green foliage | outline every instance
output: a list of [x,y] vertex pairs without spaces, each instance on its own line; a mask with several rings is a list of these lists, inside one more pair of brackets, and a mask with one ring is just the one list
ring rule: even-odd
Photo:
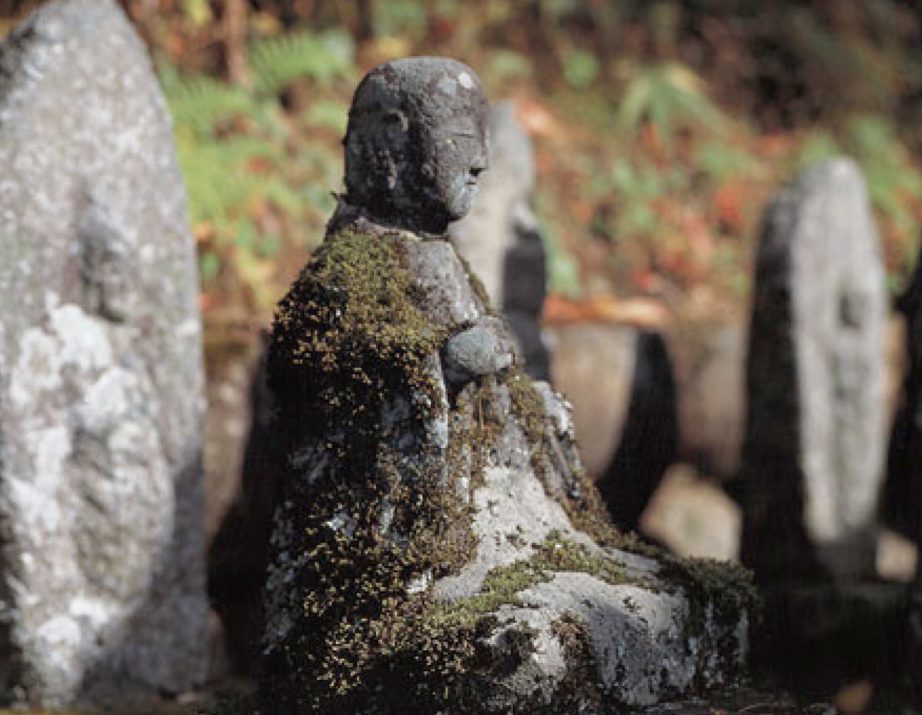
[[796,168],[801,169],[810,165],[837,156],[843,151],[835,138],[826,131],[812,133],[801,147],[796,158]]
[[847,124],[843,141],[845,149],[859,161],[864,173],[872,203],[885,220],[885,229],[893,233],[892,237],[901,250],[899,270],[903,277],[908,276],[914,261],[915,239],[922,207],[922,175],[913,163],[909,151],[897,137],[892,122],[881,116],[860,116],[853,119]]
[[745,147],[727,141],[727,137],[715,137],[698,142],[694,149],[694,163],[704,175],[716,182],[722,182],[734,177],[751,175],[760,173],[761,166],[759,160]]
[[276,95],[293,81],[300,78],[308,78],[323,86],[328,86],[336,79],[352,80],[354,76],[354,43],[349,35],[340,31],[331,31],[321,34],[309,31],[303,31],[262,40],[254,44],[249,53],[249,64],[254,76],[254,90],[261,95]]
[[206,75],[184,77],[171,63],[161,62],[158,69],[173,120],[177,150],[186,185],[191,221],[202,239],[199,265],[205,290],[215,291],[221,281],[238,291],[243,287],[254,308],[268,310],[277,299],[270,280],[277,253],[285,243],[304,247],[316,242],[322,234],[322,227],[334,204],[329,192],[340,187],[340,157],[324,143],[298,144],[297,128],[280,104],[279,94],[296,81],[312,82],[315,90],[328,93],[327,98],[312,104],[303,117],[307,125],[340,134],[346,119],[345,103],[331,91],[332,82],[351,83],[355,73],[351,40],[340,33],[302,33],[263,40],[252,47],[249,58],[253,78],[252,87],[236,86]]
[[387,2],[376,2],[373,5],[372,25],[375,36],[392,36],[403,34],[418,38],[424,34],[427,22],[427,11],[424,5],[416,0],[387,0]]
[[818,131],[811,134],[798,153],[795,166],[802,168],[819,161],[843,154],[851,155],[860,165],[866,181],[870,198],[879,220],[887,243],[896,247],[898,252],[896,269],[901,280],[908,275],[914,260],[915,237],[922,208],[922,175],[913,162],[910,152],[897,136],[895,127],[889,119],[881,115],[860,115],[849,119],[838,132]]
[[563,68],[564,78],[573,89],[583,89],[590,85],[596,78],[599,72],[599,62],[593,54],[579,50],[570,50],[563,55]]
[[314,103],[306,110],[305,119],[311,125],[328,129],[338,135],[344,135],[347,127],[348,111],[348,106],[340,100],[320,99]]
[[261,109],[251,96],[240,88],[228,85],[210,76],[202,75],[183,77],[176,67],[166,62],[161,62],[158,66],[160,79],[175,126],[193,129],[198,135],[209,135],[215,128],[240,116],[253,116]]
[[609,174],[600,178],[593,189],[600,195],[613,193],[617,200],[618,209],[612,234],[620,241],[629,240],[643,240],[647,237],[654,237],[661,233],[660,229],[661,219],[654,205],[657,200],[680,188],[682,181],[680,170],[661,169],[653,165],[640,161],[632,162],[625,159],[618,159]]
[[628,133],[636,133],[645,122],[652,124],[661,140],[668,149],[672,146],[675,131],[682,128],[702,131],[716,129],[727,125],[727,118],[707,97],[702,80],[688,67],[674,63],[663,63],[643,68],[636,72],[625,88],[623,98],[615,119],[620,129]]
[[508,81],[515,81],[531,77],[533,72],[532,64],[528,57],[517,52],[503,49],[495,52],[491,57],[487,66],[486,77],[490,80],[498,84]]
[[543,227],[542,236],[547,257],[548,287],[551,292],[573,298],[579,297],[582,292],[579,266],[574,258],[566,249],[557,236],[550,224],[545,223]]

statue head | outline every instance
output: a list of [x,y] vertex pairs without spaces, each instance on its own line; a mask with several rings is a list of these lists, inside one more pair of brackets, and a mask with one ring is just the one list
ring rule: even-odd
[[433,57],[417,57],[390,61],[369,72],[359,85],[353,98],[345,141],[345,164],[347,200],[383,223],[416,231],[443,234],[449,223],[466,215],[476,197],[480,173],[487,168],[487,103],[479,79],[469,67],[455,60]]

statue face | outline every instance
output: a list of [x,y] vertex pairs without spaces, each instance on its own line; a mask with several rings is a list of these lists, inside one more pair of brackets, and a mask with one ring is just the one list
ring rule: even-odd
[[350,202],[364,208],[374,217],[387,224],[434,233],[443,233],[449,223],[462,217],[468,212],[477,194],[479,174],[487,168],[487,105],[479,81],[471,70],[461,63],[440,58],[410,58],[390,62],[372,71],[360,85],[353,100],[346,140],[346,183]]
[[424,174],[431,192],[432,201],[443,206],[450,221],[458,220],[467,214],[476,198],[479,186],[479,176],[487,167],[487,143],[485,126],[470,115],[459,114],[449,120],[430,127],[424,125],[421,129],[422,139],[430,147],[426,152],[430,157],[429,163],[424,165]]

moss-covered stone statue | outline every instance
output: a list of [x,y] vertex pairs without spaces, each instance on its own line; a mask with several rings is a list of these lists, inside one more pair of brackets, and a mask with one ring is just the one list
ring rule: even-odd
[[738,571],[627,553],[623,540],[606,526],[596,493],[582,476],[566,404],[543,383],[532,383],[518,367],[507,330],[443,234],[448,224],[466,214],[476,193],[479,174],[487,168],[486,101],[473,70],[447,58],[413,58],[389,62],[368,73],[354,96],[346,139],[346,188],[322,245],[279,306],[267,365],[289,458],[282,499],[277,509],[266,588],[266,631],[261,694],[263,713],[447,712],[604,711],[626,704],[641,705],[696,687],[727,681],[738,673],[745,649],[747,582]]

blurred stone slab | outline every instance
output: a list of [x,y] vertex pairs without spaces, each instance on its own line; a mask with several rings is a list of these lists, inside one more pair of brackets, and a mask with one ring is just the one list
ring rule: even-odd
[[615,524],[626,530],[636,530],[641,516],[664,473],[675,457],[678,439],[676,388],[670,355],[662,336],[656,330],[598,323],[581,323],[554,327],[554,383],[572,404],[581,453],[588,473],[595,482]]
[[576,323],[550,327],[554,348],[552,367],[553,384],[567,397],[573,407],[573,418],[580,445],[580,452],[586,471],[593,480],[600,478],[611,461],[620,442],[629,405],[632,381],[636,360],[637,330],[630,326],[595,323]]
[[531,207],[535,179],[534,150],[528,135],[515,116],[515,105],[509,101],[492,105],[489,116],[490,148],[489,169],[484,173],[479,195],[469,215],[449,227],[452,242],[482,282],[491,302],[500,309],[512,332],[525,363],[526,372],[536,379],[548,379],[550,367],[548,349],[542,334],[540,322],[544,299],[547,291],[546,258],[538,221]]
[[678,459],[695,466],[702,473],[723,482],[732,481],[738,474],[744,433],[746,408],[745,375],[747,330],[740,322],[715,322],[679,318],[665,331],[676,374],[679,433]]
[[850,160],[838,159],[808,169],[782,191],[766,212],[757,253],[747,377],[748,415],[741,470],[745,489],[742,558],[762,580],[789,579],[855,578],[874,573],[875,525],[884,449],[886,296],[878,236],[872,220],[865,184],[857,167]]
[[0,45],[0,291],[9,305],[0,322],[0,688],[0,699],[57,706],[92,697],[116,697],[140,691],[181,692],[204,676],[206,613],[204,590],[201,431],[203,378],[195,248],[187,227],[185,198],[172,144],[171,123],[145,48],[116,3],[109,0],[67,0],[43,6]]
[[738,561],[741,514],[739,506],[714,481],[705,481],[690,467],[684,464],[675,464],[667,470],[660,485],[643,516],[641,524],[643,533],[680,555],[731,561]]

